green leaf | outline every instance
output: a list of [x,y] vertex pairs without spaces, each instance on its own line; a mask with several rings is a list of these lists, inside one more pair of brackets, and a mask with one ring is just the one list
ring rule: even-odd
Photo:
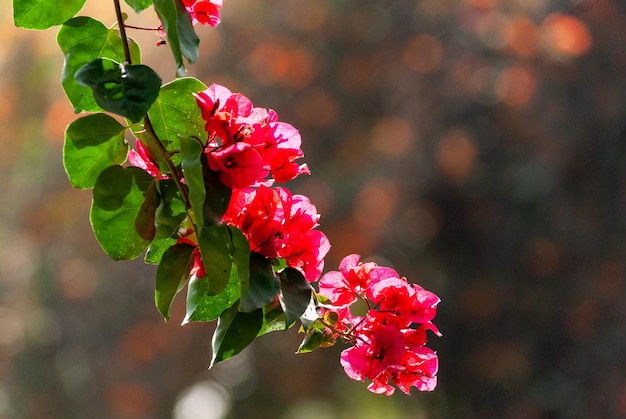
[[198,230],[202,229],[205,224],[203,213],[203,209],[206,198],[206,191],[204,181],[201,159],[201,155],[203,151],[203,146],[196,141],[190,138],[181,138],[182,169],[186,184],[189,188],[189,200],[195,215],[195,225]]
[[280,288],[279,282],[273,270],[271,260],[253,251],[250,256],[250,276],[248,289],[241,299],[240,308],[241,311],[248,312],[263,307],[275,299]]
[[294,268],[287,268],[279,273],[281,292],[281,303],[286,316],[286,323],[290,324],[294,322],[303,315],[310,303],[313,289],[309,283],[300,271]]
[[104,170],[97,179],[94,187],[90,218],[94,233],[103,250],[114,260],[133,259],[141,254],[149,245],[155,235],[154,216],[158,202],[158,196],[153,177],[142,169],[135,167],[123,167],[115,165]]
[[206,294],[209,287],[209,280],[206,276],[199,278],[192,276],[188,285],[188,291],[186,303],[186,316],[182,324],[200,321],[210,321],[219,317],[222,312],[233,305],[240,298],[240,281],[236,269],[232,269],[230,279],[224,291],[217,295],[213,296]]
[[159,264],[163,255],[166,250],[177,243],[178,238],[174,236],[164,238],[156,237],[155,237],[148,247],[146,254],[144,258],[144,262],[148,264]]
[[174,298],[183,287],[189,277],[191,268],[193,263],[193,252],[195,247],[187,244],[178,244],[167,249],[163,255],[156,274],[155,297],[155,303],[159,311],[163,316],[165,320],[169,320],[169,313],[172,302]]
[[[103,110],[95,101],[91,89],[78,83],[74,77],[76,72],[85,65],[97,58],[108,58],[122,63],[125,59],[122,40],[116,30],[106,28],[100,21],[87,17],[78,17],[66,21],[60,29],[57,37],[57,41],[65,56],[62,77],[62,84],[66,94],[74,107],[74,112],[78,113],[82,111],[97,112]],[[130,38],[129,45],[132,61],[139,64],[141,60],[139,46]]]
[[258,309],[249,313],[238,312],[238,304],[235,304],[221,315],[218,321],[217,327],[213,336],[212,345],[213,354],[210,367],[239,353],[253,341],[263,324],[263,309]]
[[[205,130],[205,124],[200,110],[193,95],[206,89],[206,85],[194,78],[181,78],[164,85],[160,89],[158,97],[151,107],[148,112],[153,129],[168,151],[173,152],[181,150],[180,137],[195,137],[206,143],[207,134]],[[180,164],[180,158],[178,154],[172,157],[174,165]]]
[[249,242],[242,232],[237,228],[233,226],[228,226],[231,241],[234,248],[233,257],[233,263],[237,273],[240,285],[240,295],[245,296],[248,291],[249,286],[250,268],[250,261],[251,255]]
[[322,331],[318,330],[313,330],[305,336],[303,340],[296,353],[300,354],[304,353],[308,353],[313,351],[321,346],[324,341],[324,335]]
[[128,145],[124,139],[125,127],[108,115],[99,113],[80,118],[71,123],[66,129],[63,153],[63,161],[66,172],[71,183],[74,187],[84,189],[93,187],[99,174],[109,166],[124,163],[128,152]]
[[156,210],[155,217],[156,237],[161,238],[166,238],[171,237],[178,232],[181,224],[187,217],[187,213],[181,193],[177,186],[175,181],[171,179],[164,179],[158,181],[156,185],[160,196],[160,203]]
[[76,15],[86,2],[86,0],[69,0],[57,1],[35,0],[13,0],[14,22],[17,27],[41,30],[49,28],[53,26],[59,25]]
[[127,65],[105,58],[98,58],[85,65],[74,76],[79,83],[91,88],[97,104],[105,110],[128,118],[133,122],[138,122],[146,113],[158,96],[161,80],[157,73],[149,67],[144,65]]
[[288,326],[285,320],[285,315],[279,302],[277,301],[273,301],[266,305],[263,309],[263,324],[257,335],[258,336],[275,331],[286,330]]
[[232,274],[231,271],[236,269],[233,263],[233,259],[235,250],[231,238],[230,230],[228,226],[224,224],[216,224],[209,227],[204,227],[200,231],[196,231],[205,270],[209,280],[207,292],[208,295],[216,295],[222,292],[226,287]]
[[186,74],[183,58],[184,56],[190,63],[194,63],[198,57],[198,51],[199,39],[195,31],[189,14],[180,0],[153,0],[154,8],[161,21],[168,40],[174,58],[177,65],[177,75],[183,78]]
[[221,183],[217,173],[211,170],[206,162],[206,158],[203,152],[203,146],[192,138],[181,138],[182,168],[186,183],[189,188],[189,200],[195,215],[195,224],[197,229],[212,225],[221,222],[222,217],[226,211],[231,197],[231,190]]
[[155,237],[149,246],[144,259],[145,263],[155,264],[159,264],[165,251],[178,242],[178,234],[182,224],[187,219],[187,214],[184,201],[173,179],[163,179],[157,181],[156,185],[160,198],[158,206],[155,213]]
[[152,5],[152,0],[125,0],[128,5],[133,8],[133,10],[137,13],[139,13],[147,8]]

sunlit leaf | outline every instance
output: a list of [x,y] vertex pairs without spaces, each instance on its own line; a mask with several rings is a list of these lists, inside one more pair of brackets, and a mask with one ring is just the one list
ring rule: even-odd
[[84,189],[93,187],[99,174],[109,166],[123,163],[127,159],[128,145],[124,139],[125,127],[108,115],[99,113],[80,118],[71,123],[66,129],[63,153],[63,161],[66,172],[70,181],[74,187]]
[[200,278],[193,276],[190,280],[188,286],[188,291],[186,303],[186,316],[183,322],[184,325],[191,322],[204,322],[213,320],[219,317],[223,311],[234,304],[240,298],[240,285],[238,275],[235,268],[233,269],[227,287],[220,294],[212,296],[207,294],[209,279],[205,276]]
[[239,353],[252,342],[257,335],[263,324],[263,309],[258,309],[248,313],[240,312],[236,303],[220,316],[213,338],[212,343],[213,355],[210,367]]
[[76,15],[86,2],[86,0],[66,0],[60,1],[30,0],[13,0],[14,22],[16,26],[29,29],[35,29],[42,30],[61,24]]
[[[65,56],[62,77],[62,84],[65,92],[74,107],[74,112],[78,113],[82,111],[95,112],[103,110],[95,101],[91,89],[78,83],[75,78],[75,73],[86,64],[97,58],[108,58],[121,63],[125,60],[122,40],[115,29],[109,29],[97,20],[87,17],[76,17],[65,22],[58,32],[57,41]],[[140,51],[138,45],[133,40],[129,38],[129,47],[133,63],[140,63]]]
[[79,83],[91,88],[97,104],[105,110],[128,118],[133,122],[138,122],[146,113],[158,96],[161,80],[157,73],[149,67],[144,65],[127,65],[105,58],[98,58],[83,66],[74,76]]
[[154,215],[158,201],[158,196],[153,177],[142,169],[135,167],[123,167],[115,165],[104,170],[97,179],[94,187],[90,218],[94,233],[103,250],[114,260],[127,259],[132,259],[140,255],[149,245],[155,235]]
[[199,39],[194,29],[190,16],[181,1],[163,0],[153,0],[154,8],[162,23],[165,32],[177,66],[177,76],[184,77],[186,73],[183,57],[185,57],[190,63],[194,63],[198,57],[198,51]]
[[159,311],[164,316],[165,320],[169,320],[169,313],[172,302],[177,293],[182,289],[188,278],[193,261],[192,253],[193,255],[194,246],[183,244],[177,244],[167,249],[164,253],[156,273],[155,296],[155,303]]
[[279,302],[277,301],[273,301],[266,305],[263,309],[263,324],[257,335],[260,336],[275,331],[286,330],[288,326],[285,320],[285,315]]
[[128,5],[133,8],[133,10],[137,13],[139,13],[147,8],[152,5],[152,0],[125,0]]
[[229,227],[224,224],[216,224],[209,227],[203,227],[201,230],[196,232],[208,281],[207,295],[216,295],[222,292],[226,287],[231,276],[231,271],[235,268],[233,259],[235,250],[231,238]]
[[[180,151],[180,137],[195,137],[206,143],[207,134],[204,128],[205,124],[199,108],[193,95],[206,89],[206,85],[194,78],[181,78],[166,84],[161,87],[157,98],[148,112],[153,129],[168,151]],[[180,154],[175,154],[172,158],[175,165],[180,163]]]

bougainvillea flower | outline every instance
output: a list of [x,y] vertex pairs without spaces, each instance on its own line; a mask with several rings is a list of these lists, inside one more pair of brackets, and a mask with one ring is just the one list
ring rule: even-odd
[[[360,381],[371,380],[368,389],[374,393],[392,395],[397,387],[408,395],[412,386],[421,391],[430,391],[435,388],[437,381],[438,358],[435,352],[425,346],[428,329],[441,337],[440,332],[432,322],[440,299],[436,295],[400,277],[394,269],[379,266],[374,263],[361,263],[359,254],[346,256],[340,263],[339,270],[326,273],[319,281],[319,294],[327,298],[332,304],[323,304],[324,318],[330,318],[328,313],[334,313],[335,323],[324,325],[334,330],[335,335],[355,345],[343,351],[341,357],[341,364],[349,377]],[[364,301],[369,308],[365,317],[353,317],[349,307],[358,300]]]
[[390,326],[380,326],[371,334],[366,342],[360,340],[356,346],[344,350],[341,355],[341,363],[346,373],[350,378],[361,381],[366,379],[373,380],[380,376],[386,370],[390,368],[397,368],[401,366],[405,350],[404,342],[404,338],[400,330]]
[[354,254],[346,256],[340,263],[339,272],[332,271],[325,274],[320,280],[320,293],[328,297],[335,305],[340,306],[354,302],[359,295],[363,295],[372,286],[383,279],[391,277],[398,277],[397,272],[391,268],[381,267],[372,262],[365,263],[361,263],[359,255]]
[[264,169],[264,163],[261,157],[255,149],[248,144],[244,143],[237,143],[228,147],[213,151],[207,152],[207,161],[211,169],[218,172],[220,181],[230,189],[242,189],[263,181],[267,175],[268,171]]
[[[301,138],[298,130],[289,124],[279,121],[275,111],[262,108],[254,107],[250,99],[239,93],[233,93],[228,89],[222,86],[214,84],[202,92],[195,94],[196,102],[201,111],[208,137],[206,152],[220,155],[219,159],[229,161],[227,154],[231,152],[240,151],[247,146],[231,147],[237,144],[246,144],[256,150],[261,158],[265,172],[261,178],[249,178],[250,183],[244,185],[239,183],[232,188],[244,188],[250,186],[256,186],[263,183],[270,184],[274,181],[285,182],[293,179],[301,174],[311,174],[306,164],[300,164],[295,161],[305,156],[301,148]],[[266,179],[268,175],[272,175],[270,179]],[[225,170],[221,168],[213,170]]]
[[222,6],[222,0],[182,0],[185,7],[190,14],[193,24],[198,23],[202,25],[207,25],[213,27],[217,26],[220,22],[219,10]]
[[259,253],[268,258],[280,257],[284,259],[288,266],[299,269],[310,282],[318,280],[323,268],[323,260],[330,248],[330,244],[326,236],[320,230],[315,230],[319,216],[315,207],[308,198],[301,195],[293,195],[285,188],[272,188],[262,185],[257,189],[234,190],[226,212],[222,219],[226,223],[238,227],[249,241],[251,250]]
[[157,165],[157,164],[143,144],[140,140],[137,140],[135,146],[137,150],[130,150],[127,157],[129,163],[133,166],[138,167],[143,169],[147,172],[152,176],[156,177],[157,175],[161,179],[168,177],[164,174],[161,174],[160,170]]

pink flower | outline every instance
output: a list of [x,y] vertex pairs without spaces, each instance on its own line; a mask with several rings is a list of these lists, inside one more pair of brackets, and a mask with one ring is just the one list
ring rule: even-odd
[[219,149],[215,151],[209,151],[206,153],[209,166],[212,170],[219,172],[220,181],[230,189],[241,189],[255,184],[263,180],[267,175],[268,171],[264,169],[264,163],[257,151],[248,144],[244,143],[237,143],[228,147]]
[[[289,124],[279,121],[276,111],[254,107],[251,101],[242,94],[234,93],[222,86],[214,84],[207,89],[195,95],[196,101],[201,111],[208,137],[206,149],[207,154],[217,154],[217,159],[223,161],[239,160],[239,158],[229,158],[227,154],[252,147],[258,154],[260,160],[255,157],[256,177],[249,171],[238,180],[246,179],[249,183],[243,184],[238,182],[231,188],[243,188],[264,183],[269,184],[274,181],[286,182],[302,174],[311,174],[306,164],[300,164],[295,161],[305,156],[301,149],[301,138],[298,130]],[[218,170],[226,170],[220,167],[209,157]],[[266,179],[271,173],[272,179]],[[253,156],[248,151],[246,156]],[[226,174],[225,178],[232,177]]]
[[[324,315],[327,319],[330,312],[336,314],[336,323],[324,326],[334,328],[334,334],[355,345],[342,352],[341,363],[350,378],[362,381],[371,380],[368,389],[375,393],[390,395],[395,391],[394,385],[408,395],[412,386],[423,392],[435,389],[438,364],[437,354],[425,346],[427,339],[427,329],[441,336],[436,326],[432,323],[439,300],[437,296],[417,285],[408,283],[406,278],[400,278],[395,270],[379,266],[374,263],[361,263],[359,254],[346,256],[341,262],[338,271],[327,272],[319,281],[319,293],[329,299],[332,305],[323,305]],[[349,307],[361,298],[369,307],[366,317],[353,317]]]
[[131,149],[128,154],[128,162],[133,166],[138,167],[143,169],[147,172],[152,176],[156,177],[157,175],[161,179],[166,178],[167,175],[161,174],[160,170],[157,165],[157,164],[143,144],[140,140],[136,140],[136,146],[137,151]]
[[353,303],[359,295],[363,295],[367,289],[383,279],[391,277],[398,277],[398,274],[393,269],[379,266],[372,262],[364,264],[360,262],[360,255],[352,254],[344,258],[340,263],[340,272],[333,271],[326,273],[320,280],[320,293],[332,300],[334,305],[340,306]]
[[193,24],[199,23],[203,25],[207,25],[213,27],[217,26],[220,22],[219,10],[222,6],[222,0],[183,0],[183,4],[191,16]]
[[300,195],[292,196],[288,190],[280,187],[273,189],[263,185],[256,189],[235,190],[223,219],[225,223],[238,227],[249,241],[251,250],[259,253],[269,258],[279,257],[284,258],[288,266],[300,269],[309,281],[316,281],[319,277],[323,268],[323,259],[331,247],[326,235],[315,229],[318,225],[319,215],[309,199]]

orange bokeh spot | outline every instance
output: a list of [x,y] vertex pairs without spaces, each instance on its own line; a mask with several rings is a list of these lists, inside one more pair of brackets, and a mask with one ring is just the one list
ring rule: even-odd
[[382,227],[392,215],[397,199],[397,189],[394,183],[387,179],[373,179],[368,182],[359,192],[356,198],[354,206],[354,217],[358,224],[365,229]]
[[296,114],[299,120],[311,126],[321,128],[332,126],[337,121],[338,111],[338,104],[328,91],[320,88],[313,88],[305,92],[298,100],[296,106]]
[[542,23],[541,28],[542,39],[545,47],[549,53],[557,58],[560,56],[579,56],[584,54],[592,47],[592,37],[586,25],[580,20],[572,16],[558,13],[554,13],[547,16]]
[[155,404],[155,397],[153,392],[144,385],[136,383],[120,383],[107,391],[106,398],[110,409],[115,413],[115,417],[120,418],[126,418],[149,417],[153,412]]
[[288,88],[299,89],[307,86],[314,80],[315,76],[314,60],[311,54],[305,48],[288,46],[278,42],[268,41],[260,44],[256,47],[248,57],[248,69],[251,75],[258,81],[265,84],[271,84],[275,83]]
[[467,179],[475,167],[477,156],[477,151],[475,146],[471,140],[463,130],[452,130],[445,135],[439,142],[436,152],[436,160],[441,171],[452,180],[456,182],[462,182]]
[[413,37],[406,43],[403,50],[402,59],[403,63],[417,73],[429,73],[438,70],[441,64],[443,56],[443,48],[439,40],[432,36],[427,34],[421,34]]
[[508,47],[516,54],[523,57],[531,57],[536,54],[538,47],[538,38],[536,25],[529,19],[525,17],[518,17],[511,20],[509,31]]
[[408,122],[401,118],[393,116],[389,116],[378,120],[373,127],[371,137],[372,146],[376,151],[389,156],[399,156],[405,153],[409,150],[414,139],[414,133]]
[[534,93],[536,88],[537,83],[535,77],[531,74],[529,70],[521,66],[513,66],[503,69],[499,74],[495,83],[495,88],[498,98],[504,103],[511,106],[519,106],[527,103]]

